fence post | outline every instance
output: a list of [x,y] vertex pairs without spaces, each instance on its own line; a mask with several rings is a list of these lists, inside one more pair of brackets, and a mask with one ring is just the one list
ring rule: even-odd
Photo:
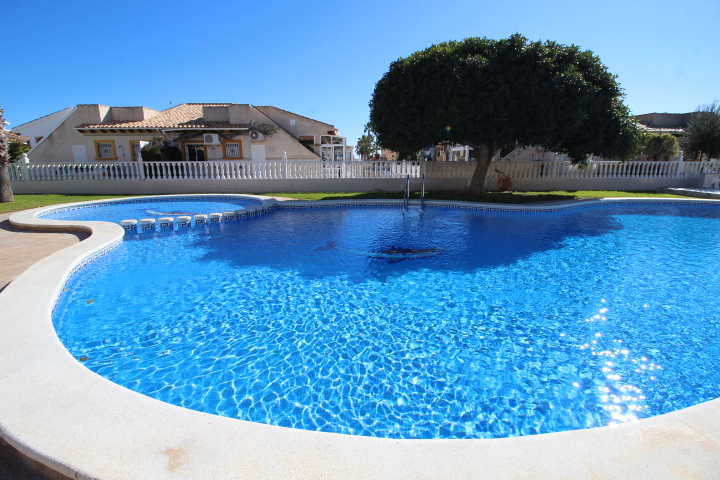
[[680,151],[678,159],[678,165],[677,170],[676,177],[682,177],[684,173],[684,152]]
[[288,178],[287,171],[287,155],[285,151],[283,151],[282,154],[282,170],[281,174],[283,179],[287,179]]
[[22,180],[28,180],[28,169],[29,159],[27,153],[23,153],[21,161],[21,172]]

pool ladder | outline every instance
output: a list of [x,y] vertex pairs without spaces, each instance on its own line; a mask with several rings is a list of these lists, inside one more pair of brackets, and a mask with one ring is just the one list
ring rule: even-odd
[[403,208],[407,208],[409,204],[409,187],[410,177],[411,176],[407,175],[405,184],[403,202]]
[[[410,182],[410,177],[411,176],[407,175],[405,185],[403,203],[403,207],[405,208],[409,206]],[[423,172],[421,179],[420,205],[420,210],[422,211],[424,207],[425,189],[425,175]]]

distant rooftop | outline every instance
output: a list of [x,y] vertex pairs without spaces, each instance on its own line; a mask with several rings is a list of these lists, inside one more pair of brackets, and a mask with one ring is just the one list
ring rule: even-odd
[[18,141],[23,143],[27,143],[30,141],[29,137],[25,137],[8,131],[6,131],[6,133],[8,137],[8,141]]
[[648,131],[655,133],[667,133],[675,135],[681,135],[685,132],[685,128],[690,124],[693,112],[687,113],[651,113],[639,115],[635,117],[640,124]]
[[119,122],[113,121],[97,124],[83,124],[75,127],[81,129],[132,129],[155,128],[247,128],[249,124],[232,124],[227,121],[208,121],[203,118],[203,107],[209,106],[216,107],[226,107],[232,104],[228,103],[186,103],[165,110],[148,119],[140,121],[131,121]]

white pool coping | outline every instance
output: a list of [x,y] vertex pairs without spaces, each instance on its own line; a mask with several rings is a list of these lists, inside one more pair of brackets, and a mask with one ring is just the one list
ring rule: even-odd
[[[720,399],[642,421],[614,426],[514,438],[479,440],[399,440],[334,434],[279,427],[216,416],[173,406],[121,387],[83,367],[61,344],[51,323],[52,307],[69,274],[83,259],[120,241],[125,233],[119,225],[103,222],[72,222],[38,219],[35,214],[58,206],[18,212],[10,217],[11,223],[28,228],[48,227],[92,231],[91,237],[54,254],[32,266],[0,292],[0,436],[25,455],[69,477],[80,479],[203,479],[242,478],[265,479],[438,479],[461,478],[494,479],[609,479],[720,478]],[[496,209],[557,209],[577,206],[578,201],[543,206],[471,204],[455,201],[454,206]],[[712,200],[631,198],[581,202],[587,204],[628,201],[660,202],[720,203]],[[282,207],[323,206],[324,202],[282,202]],[[398,203],[391,200],[330,202],[340,204]],[[426,202],[431,206],[449,202]]]

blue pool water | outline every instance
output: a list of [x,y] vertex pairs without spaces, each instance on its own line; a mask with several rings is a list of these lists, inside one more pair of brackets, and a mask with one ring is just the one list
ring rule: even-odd
[[167,232],[133,237],[71,278],[52,318],[59,336],[70,352],[93,371],[125,387],[169,403],[222,416],[303,429],[394,438],[495,438],[595,427],[650,417],[720,397],[720,206],[650,205],[589,206],[551,213],[491,212],[430,208],[423,213],[399,208],[345,208],[272,211],[264,216],[182,232]]
[[89,204],[84,206],[53,210],[42,216],[42,218],[60,220],[107,221],[117,223],[127,219],[158,218],[160,217],[216,213],[222,213],[226,211],[233,211],[251,206],[261,205],[261,201],[248,198],[216,197],[208,197],[200,200],[189,197],[164,198],[142,198],[117,202],[111,202],[96,204]]

